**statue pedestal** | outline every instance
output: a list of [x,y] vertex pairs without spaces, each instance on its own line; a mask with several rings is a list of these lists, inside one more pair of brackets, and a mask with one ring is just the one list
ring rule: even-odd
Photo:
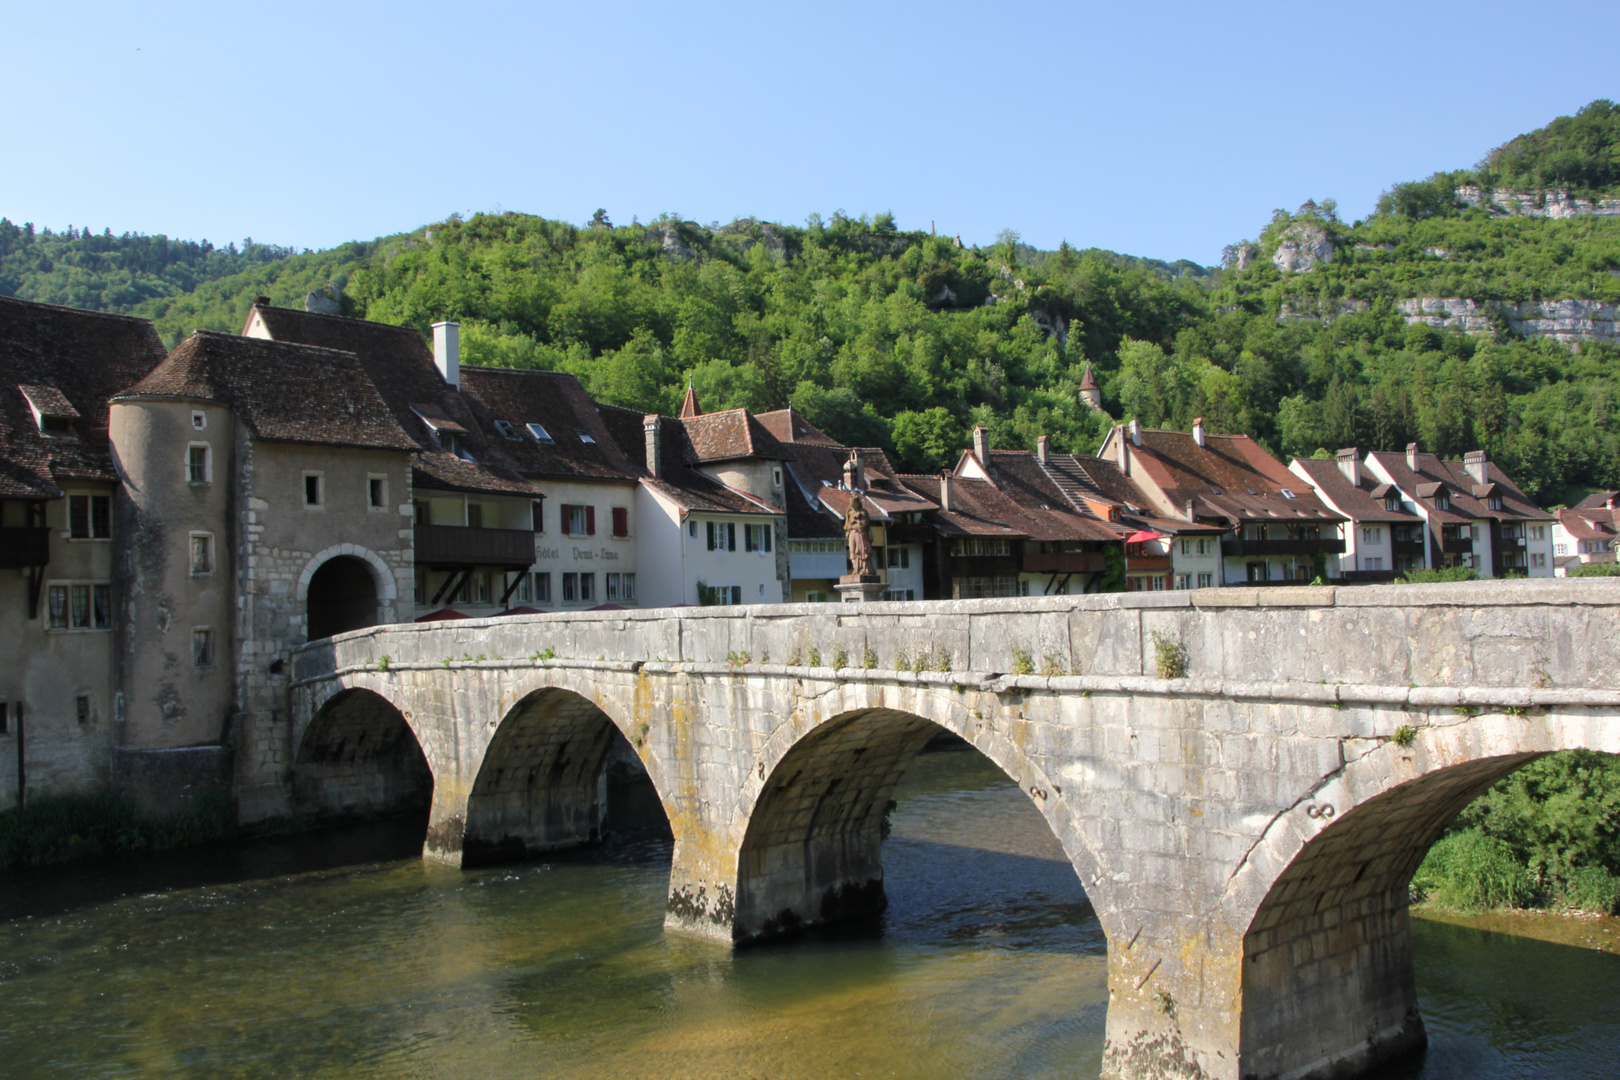
[[843,575],[835,587],[840,596],[841,602],[880,601],[886,588],[878,575]]

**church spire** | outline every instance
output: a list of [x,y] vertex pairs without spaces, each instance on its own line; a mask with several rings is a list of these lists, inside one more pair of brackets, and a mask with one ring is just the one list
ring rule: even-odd
[[692,383],[689,377],[688,386],[680,414],[681,419],[693,418],[702,414],[702,410],[699,406]]

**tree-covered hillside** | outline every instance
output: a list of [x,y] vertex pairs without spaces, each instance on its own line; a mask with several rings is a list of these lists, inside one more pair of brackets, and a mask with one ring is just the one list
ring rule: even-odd
[[[1276,214],[1255,242],[1233,245],[1223,270],[1087,250],[1036,251],[1008,232],[987,249],[961,245],[955,238],[897,229],[891,216],[812,218],[803,228],[748,220],[708,228],[673,215],[615,228],[603,211],[586,227],[515,213],[457,218],[401,235],[295,256],[275,248],[209,255],[247,261],[237,272],[157,289],[133,308],[152,317],[171,345],[195,327],[237,330],[255,296],[298,307],[308,292],[332,289],[348,314],[421,327],[444,317],[461,321],[467,362],[572,370],[605,402],[671,411],[690,378],[707,408],[794,406],[842,440],[886,446],[906,469],[932,469],[953,460],[973,423],[987,423],[997,446],[1030,446],[1045,432],[1058,448],[1091,451],[1114,418],[1183,428],[1199,415],[1215,430],[1249,433],[1283,456],[1350,446],[1398,448],[1411,440],[1445,455],[1482,447],[1545,503],[1620,482],[1620,350],[1610,343],[1522,339],[1503,305],[1539,300],[1620,301],[1620,218],[1587,215],[1561,220],[1508,214],[1458,198],[1458,185],[1561,180],[1597,198],[1615,192],[1618,109],[1604,100],[1495,150],[1477,169],[1394,186],[1369,220],[1344,223],[1330,201]],[[1398,303],[1413,297],[1468,298],[1498,316],[1493,334],[1409,324]],[[114,308],[113,271],[82,270],[84,302],[64,293],[77,264],[58,258],[30,279],[38,297]],[[1075,391],[1086,362],[1095,365],[1111,417],[1087,410]],[[1328,254],[1281,270],[1272,259],[1285,244]],[[79,236],[66,243],[86,249],[122,238]]]
[[189,293],[201,284],[282,260],[293,253],[288,249],[246,241],[240,249],[233,243],[218,249],[207,242],[175,241],[166,237],[125,233],[115,237],[108,228],[100,234],[70,226],[61,234],[0,218],[0,295],[112,312],[127,312],[146,300]]

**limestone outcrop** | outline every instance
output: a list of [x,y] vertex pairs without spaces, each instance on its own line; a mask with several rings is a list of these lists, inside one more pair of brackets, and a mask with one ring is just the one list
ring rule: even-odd
[[1582,199],[1574,196],[1566,189],[1549,189],[1542,191],[1487,190],[1475,185],[1461,185],[1455,191],[1458,202],[1467,207],[1488,206],[1494,214],[1563,219],[1592,215],[1601,216],[1620,216],[1620,199]]
[[1330,263],[1335,253],[1335,245],[1324,227],[1313,222],[1301,221],[1290,226],[1282,233],[1282,239],[1272,257],[1274,265],[1283,273],[1298,273],[1307,272],[1317,265]]

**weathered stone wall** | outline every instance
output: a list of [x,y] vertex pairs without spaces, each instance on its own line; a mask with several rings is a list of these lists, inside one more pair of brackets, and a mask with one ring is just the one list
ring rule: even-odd
[[[488,791],[503,835],[544,835],[545,820],[591,821],[590,785],[537,783],[561,757],[522,704],[542,690],[588,702],[633,745],[661,796],[675,836],[668,921],[671,928],[727,941],[746,940],[880,904],[880,821],[892,785],[921,739],[940,726],[967,739],[1027,792],[1072,861],[1111,943],[1107,1071],[1121,1077],[1310,1075],[1379,1061],[1423,1039],[1411,996],[1404,887],[1424,848],[1470,793],[1537,753],[1578,746],[1620,752],[1620,583],[1579,580],[1330,589],[1249,589],[994,601],[587,613],[363,630],[295,654],[293,740],[343,687],[365,687],[392,701],[412,728],[434,773],[432,845],[453,856]],[[532,731],[495,756],[523,782],[485,780],[492,742],[506,725]],[[588,709],[560,709],[551,727],[594,752]],[[1159,678],[1159,642],[1185,652],[1186,677]],[[804,667],[813,649],[823,659],[875,667]]]

